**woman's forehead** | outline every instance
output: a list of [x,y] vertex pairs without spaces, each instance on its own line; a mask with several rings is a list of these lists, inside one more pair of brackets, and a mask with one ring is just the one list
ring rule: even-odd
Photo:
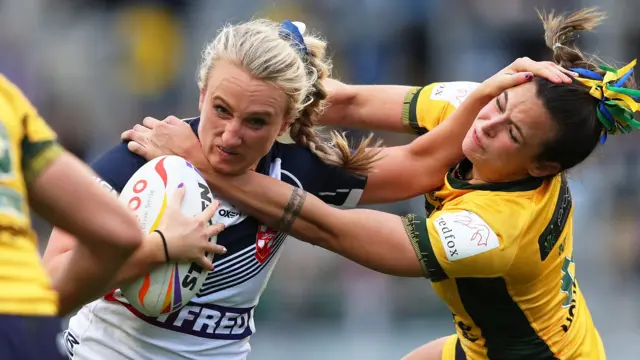
[[555,127],[548,112],[540,99],[537,95],[537,90],[534,83],[528,83],[508,90],[508,107],[511,120],[521,128],[526,138],[536,138],[545,139],[553,133]]
[[245,108],[259,109],[282,113],[286,109],[287,98],[285,92],[273,84],[253,77],[246,71],[240,67],[232,64],[222,63],[214,68],[210,77],[208,87],[211,91],[213,97],[220,98],[229,105]]

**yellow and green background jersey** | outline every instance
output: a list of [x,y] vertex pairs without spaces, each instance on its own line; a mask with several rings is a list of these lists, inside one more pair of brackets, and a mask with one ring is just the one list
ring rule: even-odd
[[0,314],[39,315],[53,315],[57,313],[57,296],[51,287],[50,280],[42,265],[37,247],[37,239],[31,225],[28,201],[27,184],[38,176],[40,172],[64,150],[56,143],[54,133],[19,89],[0,73],[0,290]]

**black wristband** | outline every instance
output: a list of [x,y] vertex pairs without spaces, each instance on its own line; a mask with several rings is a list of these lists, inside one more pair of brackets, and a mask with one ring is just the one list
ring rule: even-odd
[[161,231],[156,229],[156,230],[153,231],[156,233],[158,233],[162,240],[165,255],[166,263],[169,263],[170,261],[166,239],[164,235]]

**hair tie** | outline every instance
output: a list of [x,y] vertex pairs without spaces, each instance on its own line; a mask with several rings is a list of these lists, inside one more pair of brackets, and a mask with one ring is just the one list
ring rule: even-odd
[[640,97],[640,90],[624,88],[623,84],[629,79],[633,72],[633,68],[636,64],[636,59],[620,69],[612,68],[602,65],[599,68],[606,73],[602,76],[594,71],[582,68],[574,68],[568,69],[581,75],[575,79],[590,88],[589,93],[599,100],[596,110],[598,118],[604,128],[600,141],[602,143],[606,142],[607,135],[625,134],[640,129],[640,122],[636,121],[633,114],[638,111],[639,105],[637,101]]
[[291,46],[302,56],[307,56],[308,52],[307,46],[304,41],[303,34],[306,29],[306,24],[299,22],[291,22],[290,20],[286,20],[280,25],[279,32],[279,36],[284,39],[290,42]]
[[553,43],[552,50],[556,51],[555,50],[558,48],[562,46],[562,44],[558,42],[554,44]]

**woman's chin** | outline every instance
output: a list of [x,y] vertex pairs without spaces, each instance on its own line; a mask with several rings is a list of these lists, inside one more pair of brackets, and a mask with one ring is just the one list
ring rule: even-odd
[[220,161],[217,159],[212,159],[210,163],[214,171],[220,174],[232,176],[233,175],[239,175],[245,173],[249,168],[244,167],[240,164],[236,164],[226,161]]
[[462,144],[462,150],[464,157],[470,160],[472,160],[474,154],[474,150],[470,143],[465,139]]

